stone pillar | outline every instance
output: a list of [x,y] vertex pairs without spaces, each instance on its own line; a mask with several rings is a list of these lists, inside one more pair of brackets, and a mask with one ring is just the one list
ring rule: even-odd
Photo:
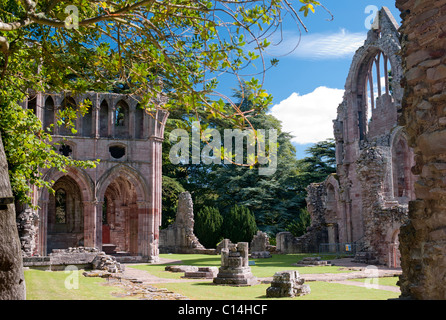
[[[101,226],[98,222],[97,208],[98,208],[98,202],[90,201],[83,201],[84,226],[84,247],[95,247],[101,250],[102,242],[102,231]],[[98,216],[102,218],[102,215]],[[100,237],[98,236],[100,232]]]
[[95,99],[93,99],[92,104],[92,122],[93,120],[92,127],[92,133],[95,138],[99,138],[100,134],[100,111],[99,96],[96,92],[95,97]]
[[[114,105],[110,105],[108,108],[108,137],[114,137],[115,126],[114,121],[114,115],[116,111],[116,106]],[[112,104],[113,103],[116,101],[112,100]]]
[[56,120],[58,116],[58,113],[61,107],[60,103],[57,103],[56,105],[56,99],[53,100],[55,100],[54,107],[54,116],[53,125],[54,123],[53,134],[55,135],[59,135],[60,129],[58,123],[57,125],[57,120]]
[[132,105],[129,105],[129,112],[128,131],[128,135],[130,139],[136,138],[135,137],[135,108],[134,104],[130,104]]
[[154,262],[158,261],[159,227],[161,225],[162,199],[162,145],[164,134],[164,127],[168,116],[168,112],[163,110],[158,109],[149,116],[148,134],[150,146],[150,159],[152,159],[149,176],[147,178],[150,195],[149,197],[150,205],[147,209],[147,221],[150,221],[148,239],[143,239],[148,243],[143,246],[148,249],[143,252],[148,254],[147,255],[149,262]]
[[403,272],[399,282],[402,298],[425,299],[446,299],[446,132],[446,94],[445,90],[446,80],[446,32],[444,26],[446,19],[446,2],[435,0],[397,0],[396,5],[402,13],[403,22],[400,31],[402,35],[402,53],[404,74],[403,85],[405,91],[403,100],[401,125],[404,125],[409,138],[408,143],[414,149],[416,165],[411,170],[416,175],[420,176],[415,183],[416,200],[409,203],[409,222],[401,228],[400,237],[401,264]]
[[39,241],[38,250],[38,254],[45,256],[47,255],[47,246],[48,214],[48,205],[49,201],[50,200],[46,199],[45,200],[41,200],[40,204],[39,217],[39,233],[38,237]]

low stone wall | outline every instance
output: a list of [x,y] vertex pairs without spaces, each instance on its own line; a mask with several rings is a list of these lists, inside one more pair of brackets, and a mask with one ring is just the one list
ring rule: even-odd
[[122,267],[115,257],[108,255],[101,251],[95,248],[77,247],[78,248],[60,249],[55,249],[47,256],[42,257],[38,256],[28,257],[23,257],[23,265],[28,268],[49,270],[54,271],[64,270],[68,266],[74,266],[79,269],[91,269],[104,270],[108,272],[115,273],[121,271]]

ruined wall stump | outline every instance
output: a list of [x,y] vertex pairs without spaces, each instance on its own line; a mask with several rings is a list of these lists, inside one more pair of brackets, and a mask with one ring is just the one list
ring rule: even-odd
[[309,286],[304,284],[305,280],[301,278],[297,270],[292,270],[290,271],[284,271],[276,272],[273,277],[273,280],[270,287],[267,288],[266,292],[266,296],[271,298],[284,297],[294,297],[308,294],[312,291]]

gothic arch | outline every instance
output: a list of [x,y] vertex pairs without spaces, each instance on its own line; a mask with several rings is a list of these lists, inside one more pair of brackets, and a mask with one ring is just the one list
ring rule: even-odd
[[[64,96],[59,107],[58,113],[68,108],[72,109],[77,110],[77,105],[78,105],[75,99],[71,96]],[[72,129],[68,127],[64,124],[62,124],[58,129],[58,133],[63,136],[70,136],[74,135],[71,130]],[[75,128],[78,121],[77,119],[73,119],[72,121]]]
[[110,169],[101,176],[97,183],[97,197],[98,201],[103,201],[106,190],[111,183],[117,178],[122,177],[130,182],[135,186],[137,198],[137,201],[148,201],[148,187],[146,181],[138,171],[126,165],[122,164],[114,167]]
[[[82,195],[83,201],[94,201],[94,184],[92,180],[88,174],[82,169],[74,167],[69,167],[65,173],[57,170],[53,168],[48,171],[45,175],[44,179],[47,181],[53,181],[55,182],[64,176],[68,176],[75,181],[78,185],[80,189]],[[49,199],[49,192],[45,187],[42,191],[41,198],[44,201]]]
[[[348,114],[354,115],[351,125],[355,127],[354,131],[358,141],[366,140],[369,130],[369,122],[372,118],[375,107],[379,104],[385,104],[384,110],[389,109],[389,105],[392,105],[394,110],[387,111],[392,117],[396,117],[398,107],[400,109],[403,92],[400,83],[402,76],[401,57],[397,55],[401,48],[398,37],[397,25],[387,8],[383,8],[378,14],[379,24],[369,31],[368,37],[363,46],[357,50],[352,62],[345,86],[347,103],[344,117]],[[372,95],[374,90],[373,79],[373,71],[376,67],[378,77],[377,86],[376,91],[381,91],[381,95]],[[384,124],[375,125],[372,135],[382,134],[387,128],[383,129]],[[385,83],[381,89],[381,78],[385,77]],[[390,67],[391,73],[391,80],[388,73]]]
[[115,127],[115,137],[120,138],[128,138],[130,135],[130,107],[128,103],[125,99],[121,99],[116,103],[113,116],[113,123]]
[[51,96],[47,96],[44,103],[43,121],[43,128],[47,128],[54,124],[55,122],[55,104],[53,99]]

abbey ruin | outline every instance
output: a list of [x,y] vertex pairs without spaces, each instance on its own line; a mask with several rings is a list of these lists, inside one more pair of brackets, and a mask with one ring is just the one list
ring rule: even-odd
[[[444,216],[446,205],[446,114],[445,103],[446,53],[445,0],[395,0],[402,13],[403,25],[399,27],[387,8],[381,9],[363,45],[358,49],[353,59],[345,87],[344,97],[333,125],[336,147],[336,172],[324,181],[309,186],[307,202],[313,222],[306,235],[299,238],[290,237],[289,233],[277,234],[277,253],[316,252],[324,244],[328,251],[337,251],[337,245],[353,246],[364,262],[402,268],[403,274],[400,279],[401,297],[420,299],[446,299],[446,248],[446,220]],[[109,253],[140,257],[140,261],[157,262],[160,242],[167,242],[168,234],[186,234],[186,229],[175,226],[161,233],[161,145],[168,113],[162,109],[162,101],[156,101],[154,111],[146,113],[130,95],[88,92],[79,96],[59,93],[34,93],[22,106],[35,112],[45,128],[52,126],[54,142],[62,142],[58,150],[61,154],[81,160],[102,159],[96,168],[88,169],[69,168],[66,173],[44,168],[46,179],[53,182],[54,194],[35,188],[33,203],[38,206],[37,210],[17,204],[17,218],[23,257],[46,256],[55,251],[79,247],[99,248]],[[57,112],[68,105],[76,106],[88,98],[93,105],[87,114],[76,120],[77,134],[57,125]],[[230,252],[247,267],[248,243],[238,249],[225,249],[224,254]]]
[[[158,257],[159,228],[161,221],[161,146],[168,113],[161,109],[161,100],[154,104],[154,111],[147,112],[139,106],[138,101],[130,96],[121,94],[88,92],[78,96],[63,94],[37,93],[24,102],[23,108],[32,109],[45,127],[52,127],[53,142],[60,142],[59,153],[80,160],[101,160],[95,168],[89,169],[69,168],[67,174],[53,169],[44,169],[47,181],[53,181],[54,194],[49,193],[47,189],[34,190],[34,204],[40,206],[37,211],[24,207],[17,210],[23,256],[28,257],[36,255],[45,256],[51,253],[53,249],[66,249],[72,247],[92,247],[101,249],[109,253],[121,253],[125,255],[141,257],[142,261],[156,261]],[[76,107],[87,98],[93,105],[84,116],[77,119],[75,125],[77,132],[74,134],[66,128],[57,125],[56,116],[58,111],[68,106]]]
[[398,120],[401,115],[403,92],[400,82],[403,77],[402,61],[398,54],[401,48],[397,23],[387,8],[383,8],[379,12],[363,46],[359,48],[353,58],[345,87],[344,99],[337,109],[338,116],[334,121],[334,132],[336,147],[336,173],[330,176],[322,183],[313,184],[308,187],[307,205],[312,217],[312,224],[308,233],[300,239],[292,239],[304,252],[308,250],[317,251],[322,244],[325,250],[335,252],[342,246],[341,251],[347,245],[358,253],[362,253],[363,262],[384,264],[393,267],[400,267],[399,234],[400,227],[407,219],[409,201],[414,199],[413,184],[416,178],[411,172],[414,154],[407,141],[407,135],[403,127],[398,124]]

